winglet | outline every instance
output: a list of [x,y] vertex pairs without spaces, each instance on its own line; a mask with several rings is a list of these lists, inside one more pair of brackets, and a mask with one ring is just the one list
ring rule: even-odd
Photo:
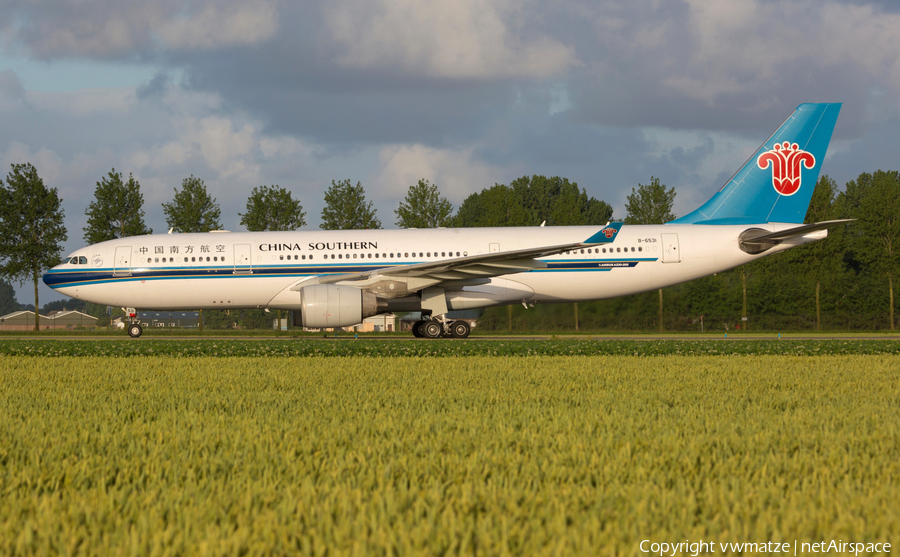
[[582,243],[586,244],[595,244],[612,243],[615,239],[623,224],[623,222],[610,222],[598,232],[587,239]]

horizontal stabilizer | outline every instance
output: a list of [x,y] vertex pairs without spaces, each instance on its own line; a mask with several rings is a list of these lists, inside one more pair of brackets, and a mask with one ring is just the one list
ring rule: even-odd
[[810,233],[836,227],[853,221],[856,219],[843,219],[839,220],[824,221],[812,224],[800,226],[775,232],[770,232],[757,228],[752,228],[745,231],[739,236],[739,243],[742,250],[747,253],[754,254],[761,253],[779,244],[788,239],[803,236]]

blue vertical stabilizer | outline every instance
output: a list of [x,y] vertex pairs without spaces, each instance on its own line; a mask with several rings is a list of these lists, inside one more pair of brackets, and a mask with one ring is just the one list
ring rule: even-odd
[[802,104],[754,154],[744,165],[713,197],[698,209],[670,223],[674,224],[743,224],[772,222],[803,223],[841,106],[838,102],[825,104]]

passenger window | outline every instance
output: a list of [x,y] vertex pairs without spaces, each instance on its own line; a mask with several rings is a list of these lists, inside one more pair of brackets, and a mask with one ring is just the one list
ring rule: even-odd
[[184,257],[184,261],[185,263],[188,262],[188,257]]
[[284,256],[282,255],[280,255],[279,258],[280,260],[284,260]]
[[195,257],[191,257],[191,262],[196,262],[196,261]]
[[355,252],[353,255],[354,260],[355,259],[357,259],[357,255]]
[[642,251],[642,247],[638,247],[638,251],[640,252]]
[[208,255],[206,258],[206,262],[209,262],[210,261],[210,257]]

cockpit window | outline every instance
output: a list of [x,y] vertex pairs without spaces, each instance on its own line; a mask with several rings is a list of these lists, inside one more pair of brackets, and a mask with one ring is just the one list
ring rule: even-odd
[[62,261],[61,265],[68,264],[72,258],[71,257],[67,257]]
[[78,264],[82,265],[86,265],[87,264],[87,260],[86,256],[79,256],[78,259]]

